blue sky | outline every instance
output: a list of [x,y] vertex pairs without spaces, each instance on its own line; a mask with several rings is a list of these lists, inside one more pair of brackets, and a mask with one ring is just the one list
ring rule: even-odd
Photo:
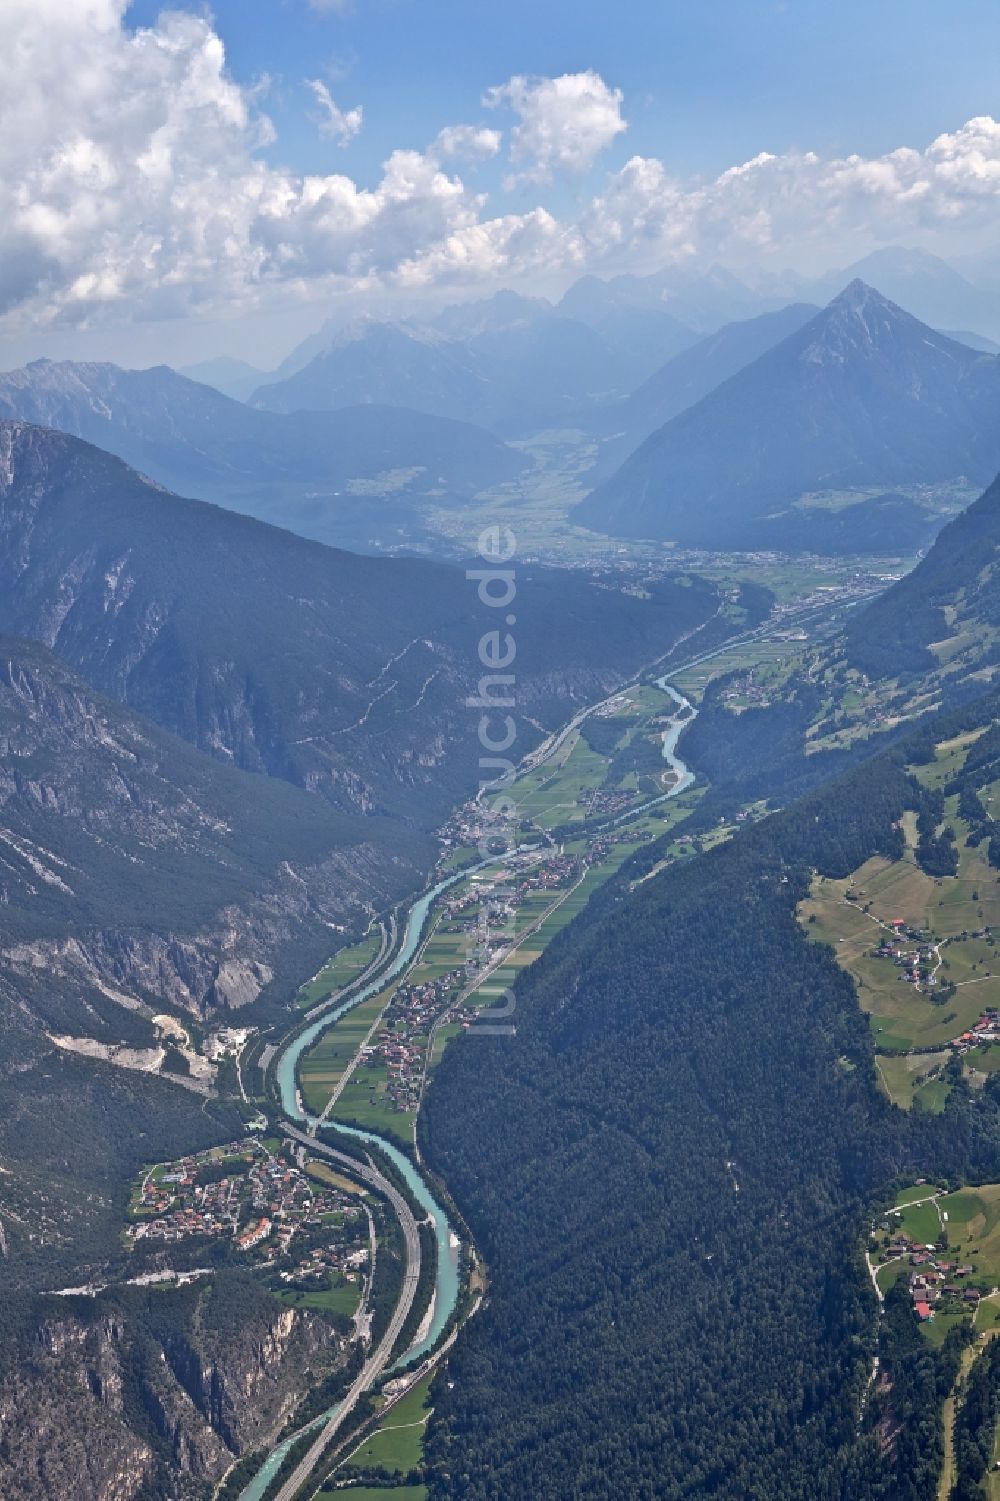
[[[314,10],[307,0],[218,0],[210,7],[234,72],[244,83],[269,73],[275,82],[265,104],[280,131],[272,155],[314,172],[345,168],[370,180],[393,147],[425,145],[441,126],[456,120],[490,118],[479,106],[484,89],[519,73],[553,76],[593,68],[624,93],[629,130],[608,161],[636,152],[662,157],[675,171],[715,173],[763,150],[811,149],[824,154],[879,154],[904,143],[920,145],[972,115],[997,112],[1000,102],[1000,6],[989,0],[783,0],[630,0],[614,5],[566,0],[355,0],[345,12]],[[328,75],[338,103],[365,107],[365,130],[345,152],[320,139],[311,123],[303,78]],[[153,0],[139,0],[128,12],[133,25],[153,22],[162,7]]]
[[215,0],[171,0],[4,0],[0,7],[0,362],[51,352],[94,356],[135,350],[176,361],[263,345],[278,355],[334,306],[400,305],[486,294],[503,285],[556,292],[585,271],[601,276],[721,263],[766,272],[844,265],[885,244],[914,245],[941,253],[990,252],[1000,239],[1000,6],[989,0],[838,0],[638,0],[613,7],[575,0]]

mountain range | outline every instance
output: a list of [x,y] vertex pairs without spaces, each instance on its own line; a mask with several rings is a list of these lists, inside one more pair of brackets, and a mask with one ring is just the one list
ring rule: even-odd
[[398,405],[478,424],[503,433],[530,433],[562,423],[579,408],[627,391],[677,345],[673,334],[657,347],[648,364],[634,357],[628,340],[617,342],[580,319],[567,317],[545,304],[509,293],[488,303],[459,307],[429,324],[381,322],[368,317],[335,332],[321,350],[300,368],[293,357],[293,373],[282,379],[261,384],[251,398],[253,406],[274,412],[333,411],[362,402]]
[[[42,641],[96,687],[218,758],[307,787],[344,811],[386,811],[420,817],[428,828],[476,784],[475,716],[463,705],[478,676],[477,642],[490,619],[460,568],[411,560],[370,558],[334,550],[217,507],[171,495],[113,457],[73,437],[23,423],[0,423],[0,631]],[[679,635],[711,617],[719,607],[715,588],[698,579],[653,578],[643,599],[619,579],[525,566],[518,571],[518,695],[529,738],[567,717],[574,703],[666,653]]]
[[[478,644],[494,620],[462,569],[410,560],[354,557],[198,501],[178,498],[80,438],[19,422],[0,422],[0,1146],[5,1181],[0,1243],[8,1284],[36,1288],[80,1281],[117,1251],[126,1180],[146,1159],[232,1136],[240,1125],[184,1039],[272,1017],[337,944],[419,885],[434,859],[430,832],[480,784],[479,711],[467,706],[483,675]],[[525,566],[517,568],[517,753],[718,615],[721,599],[716,587],[692,576],[587,574]]]
[[0,375],[0,416],[57,428],[118,455],[165,486],[247,512],[321,540],[366,548],[374,542],[383,545],[399,532],[409,540],[421,534],[423,506],[460,504],[480,489],[512,480],[527,467],[527,460],[483,428],[398,407],[354,406],[337,412],[282,415],[256,410],[163,366],[137,372],[110,365],[43,361]]
[[575,509],[576,521],[612,535],[664,539],[695,546],[863,551],[905,550],[924,545],[935,528],[934,513],[915,503],[914,495],[943,502],[989,480],[1000,466],[1000,361],[934,331],[858,280],[811,320],[658,430],[609,478]]

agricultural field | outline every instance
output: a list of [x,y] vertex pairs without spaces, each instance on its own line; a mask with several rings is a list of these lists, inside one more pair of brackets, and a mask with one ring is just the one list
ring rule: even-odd
[[[1000,957],[990,940],[963,938],[955,914],[962,906],[941,896],[942,884],[925,875],[907,860],[891,863],[878,856],[843,881],[816,877],[809,898],[800,905],[799,918],[811,938],[832,945],[839,962],[855,979],[862,1009],[869,1013],[877,1047],[889,1050],[939,1050],[975,1023],[984,1007],[995,1005],[1000,997]],[[898,915],[909,929],[927,932],[932,942],[950,935],[955,939],[941,948],[941,978],[957,986],[954,995],[941,1005],[905,979],[903,972],[887,959],[874,957],[874,951]]]
[[349,1280],[342,1275],[331,1271],[327,1276],[328,1286],[303,1291],[292,1289],[282,1289],[274,1294],[286,1306],[301,1309],[331,1312],[353,1320],[359,1307],[364,1289],[364,1278],[359,1275],[353,1280]]
[[357,1183],[331,1167],[327,1162],[311,1158],[306,1160],[305,1169],[308,1175],[329,1186],[337,1188],[344,1192],[364,1198],[368,1198],[368,1192]]
[[348,1011],[318,1038],[314,1046],[303,1055],[299,1065],[299,1077],[304,1099],[309,1110],[316,1114],[321,1113],[344,1071],[357,1052],[387,1003],[394,987],[390,986]]
[[383,1424],[357,1448],[346,1456],[343,1466],[364,1470],[381,1468],[405,1475],[421,1464],[423,1457],[423,1438],[431,1412],[429,1393],[430,1373],[388,1411]]
[[942,788],[962,769],[968,748],[983,736],[984,728],[970,731],[939,744],[936,748],[936,753],[934,762],[913,769],[918,781],[930,788]]
[[916,1107],[938,1114],[944,1107],[949,1085],[939,1076],[950,1055],[946,1050],[927,1054],[878,1055],[876,1059],[877,1070],[891,1099],[906,1109]]
[[[959,1284],[980,1287],[987,1293],[1000,1288],[1000,1184],[973,1186],[942,1193],[931,1184],[904,1189],[887,1215],[889,1230],[878,1235],[880,1250],[900,1231],[920,1246],[934,1246],[945,1236],[948,1244],[938,1252],[953,1264],[973,1266],[973,1274],[958,1279]],[[899,1262],[887,1262],[879,1270],[879,1284],[888,1287],[898,1274]],[[992,1324],[991,1314],[985,1322]]]
[[704,662],[682,670],[672,680],[682,694],[700,700],[708,684],[714,679],[731,673],[753,671],[756,680],[763,689],[771,689],[776,695],[787,677],[790,668],[799,664],[806,645],[805,640],[777,640],[765,638],[735,645]]
[[[988,864],[984,845],[968,845],[969,827],[959,816],[957,794],[944,798],[944,825],[953,828],[958,865],[956,875],[930,876],[916,862],[916,814],[908,813],[903,817],[904,851],[900,859],[872,858],[843,881],[817,876],[797,915],[809,937],[829,944],[856,984],[861,1007],[870,1017],[880,1076],[890,1098],[904,1108],[942,1109],[949,1088],[942,1076],[950,1044],[956,1044],[968,1079],[978,1085],[1000,1068],[1000,1045],[968,1039],[978,1025],[989,1029],[983,1014],[1000,1007],[1000,954],[995,933],[1000,930],[1000,873]],[[977,731],[939,744],[934,761],[913,771],[923,786],[938,794],[961,772],[968,749],[982,733]],[[996,789],[985,787],[980,794],[985,805]]]
[[384,1068],[376,1063],[360,1065],[355,1071],[331,1112],[330,1121],[341,1121],[356,1124],[406,1147],[413,1146],[416,1112],[398,1110],[389,1096],[388,1083]]
[[378,953],[381,941],[381,931],[374,926],[370,933],[358,943],[343,949],[334,954],[315,977],[299,990],[295,1003],[298,1008],[305,1010],[325,1000],[361,975]]
[[586,806],[580,799],[592,797],[602,786],[608,771],[608,760],[591,749],[578,731],[570,736],[553,761],[515,783],[509,794],[516,800],[520,817],[543,829],[586,819]]

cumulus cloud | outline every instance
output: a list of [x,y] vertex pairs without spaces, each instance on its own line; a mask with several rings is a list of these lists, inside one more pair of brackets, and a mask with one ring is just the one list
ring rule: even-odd
[[502,132],[487,127],[462,124],[446,127],[440,131],[430,151],[440,158],[463,158],[471,160],[496,156],[502,145]]
[[520,74],[488,90],[483,101],[490,107],[508,106],[519,118],[511,137],[511,160],[516,164],[526,164],[521,179],[543,183],[556,171],[585,172],[627,126],[621,114],[623,95],[619,89],[610,88],[596,72],[589,71],[552,78],[530,78]]
[[[125,25],[126,0],[4,0],[0,10],[0,328],[92,321],[108,314],[149,319],[255,306],[277,289],[313,296],[344,287],[415,287],[505,279],[539,271],[614,270],[758,248],[788,257],[839,229],[882,240],[942,226],[972,229],[995,222],[1000,199],[1000,123],[977,117],[920,149],[905,146],[879,157],[822,158],[809,152],[757,156],[708,181],[682,181],[655,157],[632,156],[572,218],[561,219],[542,201],[516,213],[473,189],[456,168],[497,156],[501,133],[475,124],[445,127],[426,150],[395,150],[370,186],[341,173],[306,175],[272,164],[274,132],[256,97],[227,74],[223,44],[206,15],[167,10],[153,26],[131,31]],[[623,128],[619,96],[592,73],[551,80],[511,80],[497,94],[519,114],[510,151],[528,174],[583,169]],[[361,125],[360,109],[343,112],[314,89],[336,139],[345,139]]]
[[360,133],[363,122],[363,111],[361,106],[355,107],[345,112],[335,102],[327,85],[320,80],[307,80],[307,86],[312,92],[322,111],[318,124],[321,132],[334,138],[340,145],[345,146]]

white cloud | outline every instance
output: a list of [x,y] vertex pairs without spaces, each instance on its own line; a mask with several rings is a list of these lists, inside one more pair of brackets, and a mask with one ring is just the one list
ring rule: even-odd
[[621,115],[622,92],[609,87],[595,71],[589,71],[552,78],[532,78],[516,74],[505,84],[488,89],[483,102],[492,107],[508,106],[520,119],[511,136],[511,160],[516,164],[527,164],[522,180],[545,182],[556,171],[585,172],[627,126]]
[[363,111],[360,105],[345,112],[335,102],[327,85],[319,80],[306,80],[308,86],[323,111],[318,122],[321,132],[334,138],[340,145],[345,146],[360,133],[363,122]]
[[[653,157],[633,156],[575,215],[561,220],[543,200],[519,212],[491,204],[456,172],[458,163],[495,157],[501,146],[500,132],[472,124],[445,127],[426,151],[395,150],[371,186],[340,173],[305,175],[265,161],[259,149],[275,137],[256,95],[227,75],[223,44],[205,15],[165,11],[155,26],[131,32],[123,26],[127,0],[4,0],[0,8],[0,332],[116,317],[144,319],[239,310],[265,302],[275,290],[311,296],[353,286],[412,287],[514,278],[521,274],[650,267],[690,257],[772,252],[788,263],[838,234],[871,242],[946,228],[952,235],[995,223],[1000,202],[1000,123],[978,117],[920,149],[905,146],[879,157],[823,158],[809,152],[756,156],[711,180],[683,181]],[[584,166],[623,129],[618,96],[593,73],[564,80],[513,80],[498,93],[519,112],[511,154],[530,174]],[[335,139],[355,131],[354,111],[338,112]]]
[[492,128],[464,124],[446,127],[440,131],[431,148],[431,153],[441,158],[464,158],[472,160],[496,156],[502,144],[502,133]]
[[925,149],[900,148],[879,157],[822,158],[814,153],[761,154],[707,181],[689,184],[671,176],[659,160],[635,156],[613,175],[581,216],[580,225],[590,262],[635,258],[661,262],[695,255],[720,256],[778,252],[790,262],[839,236],[855,236],[866,245],[961,224],[971,230],[991,224],[1000,208],[1000,122],[982,116],[935,140]]

